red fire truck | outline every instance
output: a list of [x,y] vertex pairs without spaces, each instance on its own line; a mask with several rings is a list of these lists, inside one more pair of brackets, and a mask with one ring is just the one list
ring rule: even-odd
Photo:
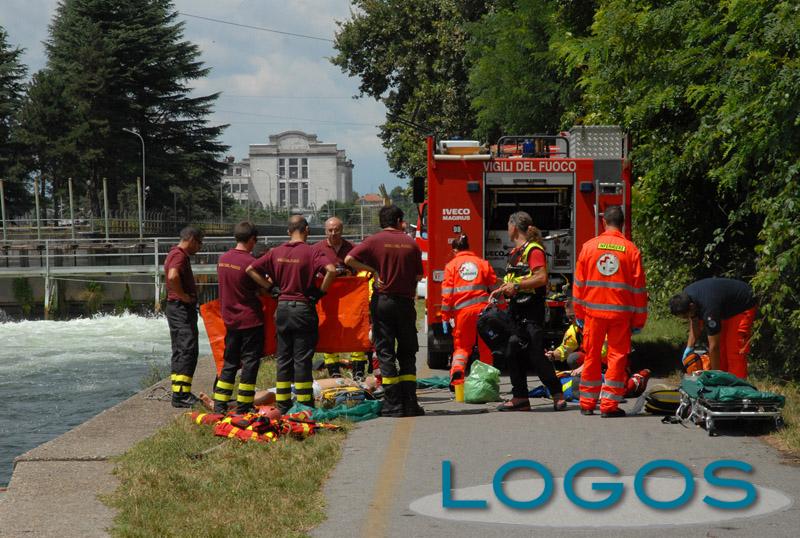
[[[602,231],[601,219],[605,206],[622,204],[626,217],[626,235],[630,236],[630,215],[631,187],[628,139],[617,126],[579,126],[557,135],[504,136],[489,149],[474,141],[437,141],[430,137],[427,142],[427,203],[421,206],[420,235],[427,240],[427,261],[425,269],[427,280],[426,319],[428,334],[428,365],[432,368],[447,368],[452,349],[452,339],[449,333],[444,333],[441,321],[441,284],[446,263],[453,257],[448,240],[462,233],[467,233],[473,251],[490,261],[500,278],[504,275],[507,254],[512,247],[506,233],[509,215],[517,211],[527,211],[544,234],[550,280],[547,334],[552,340],[560,340],[566,325],[563,308],[566,291],[571,284],[576,258],[584,242]],[[423,203],[425,186],[419,177],[414,184],[415,203]]]

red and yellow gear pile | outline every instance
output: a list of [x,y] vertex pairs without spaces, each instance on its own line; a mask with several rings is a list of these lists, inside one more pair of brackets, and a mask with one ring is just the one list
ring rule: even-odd
[[265,443],[277,441],[281,436],[289,436],[299,439],[304,439],[316,433],[320,430],[338,430],[339,426],[333,424],[313,421],[310,412],[304,411],[283,416],[279,419],[274,419],[255,413],[222,415],[217,413],[204,413],[195,411],[190,414],[192,421],[196,424],[213,425],[213,431],[216,436],[231,438],[237,438],[243,441],[253,441]]

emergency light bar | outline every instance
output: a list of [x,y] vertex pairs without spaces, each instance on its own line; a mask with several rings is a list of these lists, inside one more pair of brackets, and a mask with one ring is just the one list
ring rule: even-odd
[[479,141],[473,140],[446,140],[440,142],[440,149],[444,154],[461,155],[471,155],[478,154],[481,150]]

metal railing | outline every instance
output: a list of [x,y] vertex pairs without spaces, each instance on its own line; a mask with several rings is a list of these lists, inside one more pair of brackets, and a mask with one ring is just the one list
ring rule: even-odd
[[[169,252],[179,241],[174,237],[139,238],[81,239],[11,240],[0,243],[0,278],[44,278],[44,311],[47,318],[59,281],[70,281],[101,282],[111,284],[144,285],[153,287],[153,303],[157,311],[160,306],[164,276],[163,265]],[[220,255],[236,245],[232,237],[207,237],[203,241],[202,249],[192,257],[192,269],[200,285],[216,286],[216,268]],[[275,246],[288,240],[287,235],[259,237],[259,245]],[[313,235],[308,237],[309,243],[324,239],[323,235]],[[129,278],[134,276],[147,277],[144,281]],[[349,240],[360,241],[360,237],[348,236]]]

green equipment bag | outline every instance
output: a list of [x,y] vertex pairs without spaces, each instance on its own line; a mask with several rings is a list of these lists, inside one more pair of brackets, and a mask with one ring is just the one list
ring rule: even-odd
[[651,414],[664,415],[674,415],[676,412],[680,403],[681,397],[678,390],[658,390],[650,392],[646,397],[644,409]]
[[499,401],[500,397],[499,381],[500,373],[498,369],[479,361],[475,361],[472,365],[464,384],[464,398],[466,403],[483,403]]

